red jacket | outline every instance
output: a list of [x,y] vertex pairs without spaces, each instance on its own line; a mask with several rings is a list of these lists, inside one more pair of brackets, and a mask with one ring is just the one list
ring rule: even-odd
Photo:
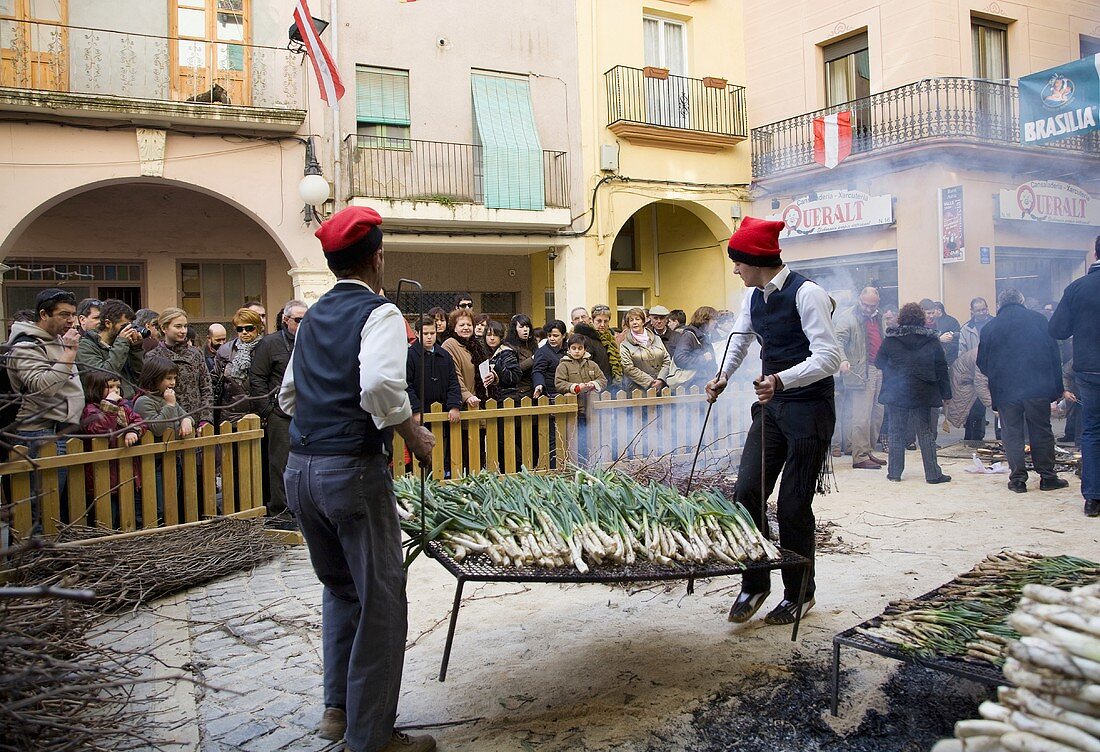
[[[85,405],[81,418],[81,431],[87,434],[109,434],[122,428],[121,422],[124,422],[128,433],[132,431],[137,433],[139,440],[146,430],[144,422],[126,400],[121,400],[113,412],[101,406],[105,403],[89,403]],[[94,497],[94,481],[93,464],[89,464],[85,467],[87,495]],[[110,483],[112,488],[118,486],[120,479],[118,462],[113,460],[110,464]],[[141,488],[140,472],[140,460],[133,459],[135,482],[135,488]],[[126,434],[118,434],[110,439],[110,447],[115,448],[122,445],[120,438]],[[122,420],[118,419],[121,414]]]

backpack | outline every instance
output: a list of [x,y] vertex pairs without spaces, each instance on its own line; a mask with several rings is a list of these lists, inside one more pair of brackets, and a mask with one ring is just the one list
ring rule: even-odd
[[22,342],[38,341],[38,337],[25,333],[21,333],[5,346],[4,352],[0,357],[0,395],[4,396],[0,400],[0,432],[7,431],[15,422],[22,404],[22,392],[17,392],[12,381],[8,364],[8,359],[14,346]]

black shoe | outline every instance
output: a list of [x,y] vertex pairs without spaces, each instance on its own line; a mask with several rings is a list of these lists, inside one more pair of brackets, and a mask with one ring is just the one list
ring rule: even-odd
[[895,477],[887,475],[887,480],[894,482],[901,482],[901,477]]
[[1040,484],[1040,491],[1048,491],[1066,488],[1069,486],[1069,481],[1059,478],[1055,478],[1050,480],[1045,479],[1041,479]]
[[951,481],[951,476],[945,474],[941,474],[938,478],[926,481],[930,484],[938,484],[947,483]]
[[1009,481],[1008,485],[1008,489],[1013,492],[1022,494],[1027,492],[1027,487],[1025,481]]
[[[784,625],[793,624],[798,614],[798,609],[795,601],[784,599],[764,618],[765,624],[772,625]],[[801,609],[801,615],[804,616],[815,604],[815,600],[811,597],[804,602]]]
[[909,451],[914,451],[918,448],[915,442],[911,442],[906,446],[906,450]]
[[748,593],[743,591],[739,595],[731,607],[728,617],[728,621],[735,623],[743,623],[751,619],[764,603],[769,595],[771,591],[765,591],[761,593]]
[[1100,517],[1100,499],[1089,499],[1084,501],[1084,514],[1088,517]]

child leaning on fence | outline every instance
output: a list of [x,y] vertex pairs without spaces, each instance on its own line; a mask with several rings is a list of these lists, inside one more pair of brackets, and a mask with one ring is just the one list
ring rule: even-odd
[[175,390],[178,368],[171,360],[157,356],[152,356],[145,361],[140,381],[140,394],[135,403],[136,410],[156,438],[161,440],[168,429],[172,429],[178,439],[192,435],[194,431],[194,419],[186,414],[177,401]]
[[607,380],[601,369],[595,362],[586,348],[586,336],[575,334],[567,338],[568,348],[564,357],[560,360],[555,373],[555,387],[558,393],[578,395],[578,412],[583,415],[586,400],[581,397],[587,393],[601,392],[607,387]]
[[[120,381],[103,370],[85,371],[81,376],[85,394],[85,404],[81,419],[81,431],[86,434],[110,436],[109,447],[132,446],[139,441],[146,429],[143,420],[122,397]],[[113,520],[94,520],[98,523],[118,527],[120,523],[120,501],[121,475],[118,461],[114,460],[109,463],[110,490],[96,489],[94,483],[94,464],[85,464],[85,486],[91,509],[100,496],[109,493]],[[135,457],[132,461],[132,482],[135,492],[141,488],[140,463]],[[93,522],[94,512],[90,511],[88,523]]]

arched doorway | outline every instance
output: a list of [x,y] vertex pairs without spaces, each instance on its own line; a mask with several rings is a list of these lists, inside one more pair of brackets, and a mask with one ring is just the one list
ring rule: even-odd
[[72,290],[78,299],[118,297],[136,308],[161,309],[174,306],[183,307],[201,335],[208,323],[228,321],[244,301],[259,300],[273,312],[293,295],[288,260],[268,231],[242,210],[210,194],[169,182],[109,183],[76,193],[49,206],[6,243],[3,314],[5,326],[16,311],[29,305],[42,287],[57,286]]
[[700,305],[710,305],[720,309],[731,305],[727,289],[729,272],[724,250],[728,235],[726,225],[712,210],[703,205],[688,201],[660,200],[643,206],[630,215],[617,232],[608,257],[610,266],[609,297],[618,322],[632,306],[648,308],[656,305],[685,310],[688,316]]

